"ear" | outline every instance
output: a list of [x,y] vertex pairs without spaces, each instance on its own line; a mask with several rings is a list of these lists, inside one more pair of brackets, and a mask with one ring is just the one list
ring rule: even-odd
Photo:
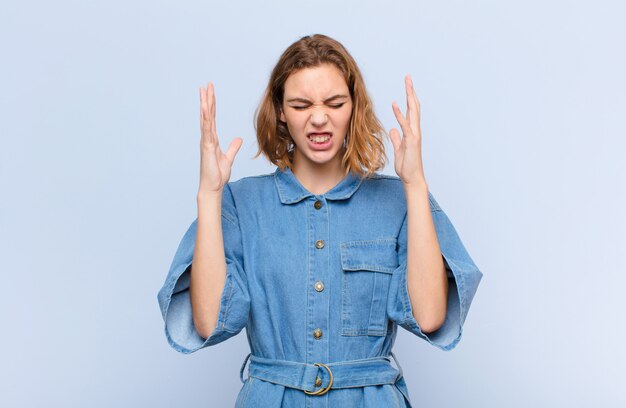
[[282,122],[286,122],[286,118],[282,109],[281,107],[280,112],[280,121]]

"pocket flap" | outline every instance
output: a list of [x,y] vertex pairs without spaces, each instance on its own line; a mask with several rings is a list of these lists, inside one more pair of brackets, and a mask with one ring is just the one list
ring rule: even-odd
[[346,271],[366,270],[387,273],[392,273],[398,266],[398,255],[396,250],[397,238],[385,238],[387,239],[363,240],[342,242],[340,245],[342,268]]

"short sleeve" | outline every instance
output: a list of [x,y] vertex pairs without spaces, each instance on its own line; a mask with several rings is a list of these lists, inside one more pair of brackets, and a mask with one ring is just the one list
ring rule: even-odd
[[197,231],[197,217],[190,225],[179,244],[163,286],[158,293],[157,298],[165,325],[165,334],[169,344],[177,351],[186,354],[191,353],[205,347],[219,343],[239,333],[247,324],[250,307],[250,298],[244,269],[242,241],[241,233],[230,187],[226,184],[222,198],[222,225],[226,265],[226,278],[220,301],[217,325],[211,335],[206,339],[199,335],[195,328],[193,321],[189,289],[190,275]]
[[389,318],[397,324],[435,346],[446,351],[453,349],[461,339],[463,325],[467,316],[468,311],[481,279],[482,275],[468,253],[449,218],[439,206],[430,192],[428,192],[432,216],[438,240],[448,277],[449,284],[446,317],[442,326],[437,330],[427,334],[423,333],[413,315],[407,287],[406,270],[407,240],[407,218],[405,218],[398,237],[398,248],[399,266],[393,272],[387,307]]

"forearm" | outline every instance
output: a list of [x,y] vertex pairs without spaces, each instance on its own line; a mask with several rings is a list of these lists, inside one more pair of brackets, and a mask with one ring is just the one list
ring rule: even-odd
[[198,209],[197,232],[190,279],[190,294],[194,324],[199,334],[205,338],[209,337],[217,323],[221,294],[223,290],[226,278],[226,266],[221,219],[221,208],[222,194],[199,194],[197,199]]
[[425,333],[437,330],[444,322],[446,313],[448,286],[447,277],[431,213],[426,182],[417,186],[405,186],[405,192],[407,204],[407,286],[413,312],[413,316]]

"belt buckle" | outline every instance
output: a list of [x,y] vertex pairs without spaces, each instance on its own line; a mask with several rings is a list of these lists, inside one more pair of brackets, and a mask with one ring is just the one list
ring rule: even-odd
[[320,367],[322,367],[326,369],[329,375],[329,383],[327,387],[324,387],[319,390],[310,392],[312,391],[303,390],[305,394],[312,395],[322,395],[328,392],[330,389],[333,383],[333,374],[330,368],[326,365],[322,363],[316,363],[313,365]]

